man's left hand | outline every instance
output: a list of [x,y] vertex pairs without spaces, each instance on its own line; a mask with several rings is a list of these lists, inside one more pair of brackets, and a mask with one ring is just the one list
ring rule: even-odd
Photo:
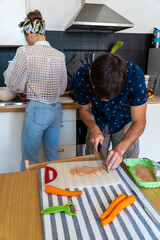
[[111,170],[115,169],[119,166],[123,159],[123,156],[120,150],[115,148],[115,149],[109,151],[106,159],[106,163],[108,172]]

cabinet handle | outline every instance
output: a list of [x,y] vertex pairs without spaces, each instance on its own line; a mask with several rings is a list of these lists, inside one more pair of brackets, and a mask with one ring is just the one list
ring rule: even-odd
[[64,152],[64,151],[63,147],[62,149],[59,149],[58,152]]

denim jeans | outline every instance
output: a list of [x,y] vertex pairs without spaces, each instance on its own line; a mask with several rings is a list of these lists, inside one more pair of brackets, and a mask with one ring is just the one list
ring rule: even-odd
[[62,111],[60,102],[52,104],[47,104],[36,101],[30,101],[26,109],[24,122],[23,126],[22,137],[22,152],[21,171],[25,171],[25,165],[23,160],[28,159],[30,164],[33,164],[37,162],[38,155],[39,151],[39,147],[42,139],[43,139],[44,147],[44,154],[46,161],[49,161],[58,159],[58,154],[57,150],[59,138],[61,124],[62,122]]

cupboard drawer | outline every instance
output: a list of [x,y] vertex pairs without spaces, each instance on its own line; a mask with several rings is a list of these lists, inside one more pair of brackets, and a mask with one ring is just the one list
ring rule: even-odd
[[[63,146],[58,146],[58,149],[59,159],[62,159],[72,157],[76,157],[76,145],[67,145]],[[45,161],[44,150],[45,149],[41,148],[39,150],[38,162],[41,163],[39,162],[43,162]]]
[[63,146],[58,146],[58,149],[59,159],[62,159],[72,157],[76,157],[76,145],[67,145]]
[[68,121],[73,120],[71,121],[75,120],[76,122],[76,109],[64,109],[62,110],[62,114],[63,120],[61,121]]
[[76,121],[70,121],[68,122],[62,122],[62,124],[60,132],[59,143],[58,145],[72,145],[76,144]]

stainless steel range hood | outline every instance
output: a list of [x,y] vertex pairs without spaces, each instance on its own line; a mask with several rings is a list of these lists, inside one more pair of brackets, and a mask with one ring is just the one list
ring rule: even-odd
[[110,8],[105,5],[102,0],[82,0],[82,5],[78,12],[75,15],[67,25],[65,28],[66,31],[104,31],[109,33],[118,31],[134,27],[134,24],[123,17]]

